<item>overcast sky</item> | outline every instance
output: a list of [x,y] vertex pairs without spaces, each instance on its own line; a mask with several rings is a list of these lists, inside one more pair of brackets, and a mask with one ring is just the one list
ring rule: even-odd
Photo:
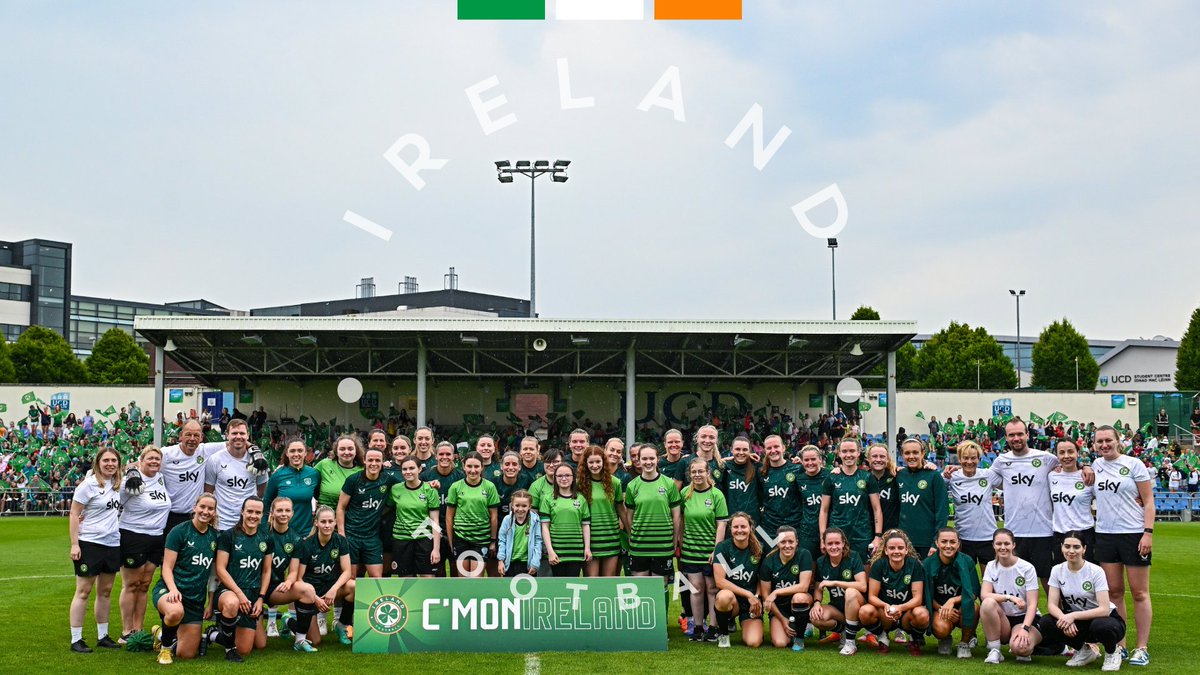
[[[463,289],[520,297],[528,295],[529,184],[499,185],[492,162],[498,159],[572,159],[569,183],[538,182],[539,313],[550,318],[830,318],[830,255],[825,243],[802,230],[791,207],[835,182],[845,196],[848,218],[837,254],[838,317],[868,303],[889,319],[913,319],[927,333],[958,319],[1003,335],[1016,332],[1011,288],[1025,288],[1021,331],[1027,335],[1065,315],[1092,338],[1180,336],[1200,298],[1191,264],[1200,250],[1197,208],[1200,167],[1200,6],[1193,2],[848,3],[747,0],[741,22],[458,22],[453,0],[390,0],[349,3],[4,2],[0,12],[0,239],[42,237],[73,242],[75,293],[156,302],[203,298],[240,309],[353,296],[359,278],[374,275],[382,295],[412,274],[426,291],[439,289],[448,266],[457,266]],[[446,164],[417,191],[383,156],[398,137],[419,133]],[[755,103],[764,109],[767,140],[784,124],[793,131],[762,171],[755,169],[749,134],[732,150],[723,141]],[[494,76],[500,83],[480,96],[508,98],[491,116],[516,115],[517,123],[485,135],[465,90]],[[678,67],[686,122],[665,108],[636,109],[670,66]],[[573,97],[594,97],[594,108],[562,110],[557,67],[567,57]],[[387,242],[342,221],[348,209],[394,232]],[[829,202],[809,213],[817,225],[833,223],[836,209]]]

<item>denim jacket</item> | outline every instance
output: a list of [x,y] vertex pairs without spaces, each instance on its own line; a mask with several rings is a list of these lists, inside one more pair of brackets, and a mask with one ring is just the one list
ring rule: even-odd
[[[537,569],[542,555],[542,539],[541,520],[537,514],[531,510],[528,516],[529,529],[528,538],[528,567]],[[498,560],[502,562],[507,570],[512,560],[512,550],[514,543],[514,517],[511,513],[505,516],[499,528],[498,537]]]

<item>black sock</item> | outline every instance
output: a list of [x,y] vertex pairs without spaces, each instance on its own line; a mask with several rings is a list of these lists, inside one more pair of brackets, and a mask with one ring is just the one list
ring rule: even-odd
[[801,605],[791,604],[792,614],[790,618],[791,627],[795,633],[796,638],[802,640],[808,624],[809,612],[811,608],[807,605]]
[[717,630],[719,634],[726,635],[730,634],[732,627],[732,613],[718,610],[715,612],[717,623]]
[[691,613],[691,592],[685,588],[680,591],[679,596],[681,607],[680,618],[687,618]]
[[844,621],[838,621],[830,632],[837,633],[843,633],[846,629],[846,625]]
[[345,626],[353,626],[354,608],[354,603],[348,602],[343,605],[339,617],[339,621]]
[[317,611],[314,604],[298,602],[295,603],[296,611],[296,615],[290,622],[290,628],[297,637],[306,637]]
[[857,635],[860,629],[860,624],[856,621],[845,621],[845,632],[843,637],[847,639],[854,639]]
[[160,642],[163,648],[171,648],[175,646],[178,626],[171,626],[164,623],[162,626],[160,637]]
[[882,626],[882,621],[875,624],[866,628],[867,632],[877,637],[883,636],[884,632]]
[[223,614],[218,614],[218,624],[219,638],[216,642],[227,649],[234,647],[234,634],[238,620],[236,614],[233,618],[227,617]]

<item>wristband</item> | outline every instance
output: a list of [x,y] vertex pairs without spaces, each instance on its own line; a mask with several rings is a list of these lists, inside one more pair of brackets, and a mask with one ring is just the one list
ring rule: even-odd
[[1026,624],[1022,624],[1021,627],[1024,631],[1028,632],[1030,629],[1030,625]]
[[1144,533],[1147,534],[1153,534],[1154,530],[1153,528],[1144,528]]
[[877,538],[881,538],[882,537],[882,533],[881,532],[877,532],[873,535]]

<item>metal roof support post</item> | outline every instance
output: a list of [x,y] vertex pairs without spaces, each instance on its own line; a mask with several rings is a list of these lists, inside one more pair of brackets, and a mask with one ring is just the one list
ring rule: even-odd
[[163,347],[155,346],[154,368],[153,417],[153,442],[156,447],[162,447],[163,437],[163,425],[165,397],[164,399],[165,359]]
[[417,395],[417,427],[425,426],[427,419],[427,404],[426,385],[427,359],[426,348],[422,340],[418,340],[417,355],[417,381],[416,385]]
[[627,462],[629,458],[629,450],[635,441],[636,391],[635,357],[636,351],[635,342],[631,342],[627,349],[626,360],[626,389],[624,418],[625,416],[625,431],[626,441],[625,446],[626,458]]
[[886,384],[887,394],[887,410],[886,414],[887,434],[888,441],[895,453],[897,428],[897,394],[896,351],[889,351],[887,355],[887,380]]

